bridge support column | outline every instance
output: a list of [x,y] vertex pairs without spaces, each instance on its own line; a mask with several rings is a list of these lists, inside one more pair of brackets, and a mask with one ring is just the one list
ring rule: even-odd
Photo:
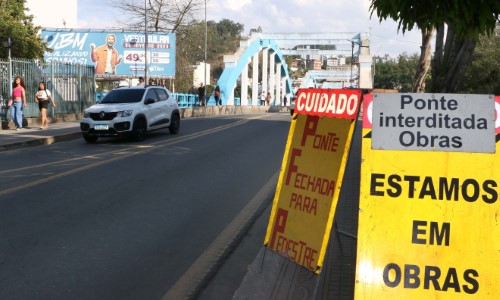
[[248,64],[246,64],[243,68],[241,76],[241,86],[240,101],[240,105],[248,105]]
[[281,73],[282,63],[280,62],[276,64],[276,82],[275,105],[281,105]]
[[259,78],[258,74],[259,52],[258,52],[253,56],[252,60],[253,64],[252,75],[252,105],[258,105],[259,101],[259,93],[258,88]]
[[268,89],[268,59],[269,53],[268,55],[269,49],[265,48],[267,49],[263,49],[262,54],[263,59],[262,64],[262,92],[265,92],[267,95]]
[[[287,79],[286,77],[282,77],[281,80],[281,88],[283,92],[283,94],[282,98],[287,95]],[[282,102],[282,105],[284,105],[286,104]],[[291,99],[288,99],[288,104],[290,100]]]
[[269,75],[270,81],[269,86],[269,90],[271,94],[272,98],[270,105],[273,105],[273,101],[275,104],[276,100],[275,80],[275,71],[276,67],[275,58],[276,53],[274,52],[270,54],[270,63],[269,70],[270,74]]

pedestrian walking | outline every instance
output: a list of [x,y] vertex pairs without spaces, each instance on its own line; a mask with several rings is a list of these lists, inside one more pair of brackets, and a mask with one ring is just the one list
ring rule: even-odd
[[260,98],[260,104],[261,106],[265,105],[266,95],[265,91],[262,91]]
[[48,124],[47,111],[50,104],[56,109],[56,105],[52,97],[51,93],[47,88],[46,90],[46,86],[44,82],[40,82],[39,85],[38,91],[35,96],[35,102],[38,103],[39,108],[40,112],[41,122],[40,130],[44,130],[44,129],[48,128]]
[[11,100],[12,98],[11,111],[11,116],[14,123],[17,131],[23,128],[23,110],[27,105],[26,98],[26,94],[25,87],[23,79],[19,76],[16,76],[12,86],[13,89],[12,92]]
[[217,106],[218,105],[222,105],[222,102],[220,96],[220,90],[219,86],[216,86],[214,90],[214,98]]
[[200,106],[206,106],[205,97],[205,87],[203,83],[202,81],[198,89],[198,96],[200,104]]
[[269,106],[271,102],[272,98],[271,94],[272,93],[268,92],[266,97],[265,100],[267,106]]

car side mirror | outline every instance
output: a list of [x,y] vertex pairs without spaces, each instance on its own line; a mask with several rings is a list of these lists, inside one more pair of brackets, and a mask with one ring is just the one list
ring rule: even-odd
[[145,103],[146,105],[155,103],[156,102],[153,98],[149,98],[145,100]]

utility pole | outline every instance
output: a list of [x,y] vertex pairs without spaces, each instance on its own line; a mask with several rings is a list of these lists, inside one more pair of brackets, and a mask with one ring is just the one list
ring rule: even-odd
[[145,85],[149,84],[148,83],[148,41],[148,31],[147,12],[147,0],[145,0],[145,12],[144,10],[145,16],[145,21],[144,19],[145,25],[145,75],[144,79],[145,81]]
[[207,4],[206,0],[205,1],[205,34],[204,61],[204,80],[205,90],[206,92],[207,78],[207,41],[208,37],[207,22]]

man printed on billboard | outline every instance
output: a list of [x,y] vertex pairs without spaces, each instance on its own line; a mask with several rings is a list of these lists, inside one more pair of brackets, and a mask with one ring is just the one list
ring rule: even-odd
[[116,66],[122,61],[122,57],[114,47],[116,41],[116,37],[112,34],[108,34],[106,37],[106,44],[103,45],[96,48],[95,44],[90,44],[91,50],[91,56],[92,62],[96,63],[95,70],[95,74],[115,74],[116,70]]

